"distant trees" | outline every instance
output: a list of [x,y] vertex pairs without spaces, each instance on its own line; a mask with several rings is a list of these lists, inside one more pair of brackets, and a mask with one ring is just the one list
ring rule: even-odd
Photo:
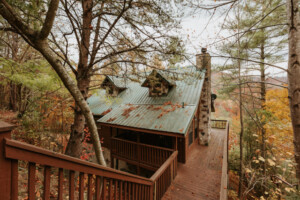
[[227,63],[218,68],[223,71],[224,76],[223,83],[223,92],[231,97],[231,99],[240,105],[240,112],[239,116],[240,122],[240,164],[239,173],[240,177],[239,192],[239,198],[243,199],[254,189],[258,196],[269,197],[274,192],[272,188],[275,186],[270,179],[273,175],[281,174],[280,170],[273,170],[273,165],[272,148],[277,148],[269,144],[269,139],[272,135],[266,133],[266,127],[273,114],[265,108],[266,104],[266,94],[269,88],[267,81],[268,75],[266,70],[271,66],[277,67],[278,63],[283,62],[287,45],[287,38],[285,12],[285,2],[280,0],[270,0],[268,1],[242,1],[234,7],[236,14],[229,16],[223,27],[230,31],[231,37],[224,41],[224,45],[220,48],[222,56],[228,58]]

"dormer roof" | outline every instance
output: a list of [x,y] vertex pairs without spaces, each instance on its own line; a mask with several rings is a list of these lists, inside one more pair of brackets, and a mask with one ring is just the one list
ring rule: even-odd
[[170,86],[175,86],[176,84],[176,82],[167,77],[167,76],[164,72],[160,71],[159,72],[156,70],[152,70],[152,71],[147,77],[143,83],[140,85],[143,87],[149,87],[151,81],[156,78],[160,81],[164,81]]
[[105,79],[104,80],[101,85],[101,87],[105,87],[107,84],[108,83],[112,84],[114,86],[119,89],[126,89],[126,84],[125,80],[119,77],[106,75]]

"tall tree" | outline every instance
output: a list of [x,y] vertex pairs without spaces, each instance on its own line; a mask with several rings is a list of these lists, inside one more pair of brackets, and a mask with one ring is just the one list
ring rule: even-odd
[[295,154],[295,158],[297,165],[296,173],[300,184],[300,78],[299,80],[300,74],[300,21],[299,4],[299,0],[286,0],[287,12],[287,17],[289,36],[289,47],[288,76],[288,80],[289,86],[288,84],[290,106],[292,123],[293,127],[294,136]]

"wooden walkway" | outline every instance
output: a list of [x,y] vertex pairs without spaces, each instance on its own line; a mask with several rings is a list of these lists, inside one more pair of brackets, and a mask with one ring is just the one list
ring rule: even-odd
[[209,146],[205,146],[195,145],[192,149],[186,164],[179,163],[178,168],[178,173],[175,179],[165,194],[162,199],[167,200],[218,200],[220,197],[220,192],[222,172],[222,158],[224,146],[224,140],[226,133],[226,129],[212,129],[211,140]]

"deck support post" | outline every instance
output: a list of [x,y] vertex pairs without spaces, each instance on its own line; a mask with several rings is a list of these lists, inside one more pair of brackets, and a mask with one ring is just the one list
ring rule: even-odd
[[114,168],[114,158],[111,154],[111,168]]
[[14,126],[11,125],[0,121],[0,173],[0,186],[1,184],[0,191],[0,199],[14,199],[11,197],[17,198],[17,196],[16,196],[18,188],[12,188],[13,184],[16,184],[11,180],[15,180],[12,173],[12,167],[16,168],[14,161],[10,159],[6,159],[5,157],[5,153],[4,149],[5,145],[5,138],[10,139],[11,137],[11,131]]
[[116,159],[116,168],[118,171],[119,165],[119,159]]

